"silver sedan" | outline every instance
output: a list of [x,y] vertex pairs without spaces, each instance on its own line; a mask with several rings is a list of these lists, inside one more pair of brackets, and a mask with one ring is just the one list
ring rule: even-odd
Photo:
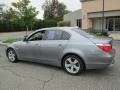
[[109,38],[106,38],[96,37],[79,29],[80,28],[72,27],[55,27],[53,28],[46,28],[38,30],[33,33],[27,37],[22,41],[19,41],[12,44],[7,47],[6,52],[7,56],[10,61],[14,63],[18,61],[23,60],[35,62],[52,65],[64,68],[65,71],[70,74],[74,75],[78,74],[87,69],[100,69],[108,67],[110,64],[114,63],[115,50],[112,47],[112,43],[113,39]]

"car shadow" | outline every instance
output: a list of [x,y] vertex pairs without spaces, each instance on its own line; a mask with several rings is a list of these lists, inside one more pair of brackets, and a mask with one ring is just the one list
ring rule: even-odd
[[[84,72],[76,76],[86,77],[84,76],[94,77],[95,75],[95,77],[99,76],[97,77],[110,76],[111,75],[112,76],[113,67],[109,67],[104,69],[90,70],[88,70],[82,71]],[[39,68],[43,67],[42,68],[54,70],[60,73],[64,73],[64,76],[66,74],[67,75],[69,74],[65,73],[65,70],[64,72],[63,68],[55,66],[45,64],[33,62],[25,61],[20,61],[19,63],[27,65],[31,65],[37,67],[41,67]]]
[[98,69],[94,70],[96,69],[91,70],[93,69],[89,70],[83,71],[85,72],[81,74],[81,76],[85,76],[94,77],[99,77],[112,76],[114,75],[113,71],[114,67],[108,67],[106,68],[102,69]]
[[46,68],[47,70],[47,68],[50,69],[48,68],[55,70],[59,70],[57,69],[62,70],[62,68],[60,67],[50,65],[41,63],[34,62],[28,61],[19,61],[19,63],[23,64],[30,65],[38,67]]

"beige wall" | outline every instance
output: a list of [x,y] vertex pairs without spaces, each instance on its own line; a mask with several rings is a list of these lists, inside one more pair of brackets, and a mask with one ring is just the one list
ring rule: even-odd
[[[102,6],[103,8],[102,4],[103,6],[103,0],[94,0],[90,1],[82,2],[82,27],[83,29],[87,29],[92,28],[92,22],[89,18],[88,20],[88,15],[87,14],[91,12],[98,12],[102,11]],[[120,0],[104,0],[105,2],[105,11],[118,10],[120,10]]]
[[71,24],[71,26],[77,26],[77,19],[82,19],[81,10],[80,8],[79,10],[77,10],[73,12],[67,13],[69,14],[64,15],[64,21],[69,21]]

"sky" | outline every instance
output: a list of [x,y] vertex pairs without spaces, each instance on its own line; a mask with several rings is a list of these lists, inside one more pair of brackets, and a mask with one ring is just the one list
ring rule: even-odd
[[[77,10],[81,8],[81,5],[80,0],[60,0],[58,1],[63,3],[67,6],[67,10],[73,11]],[[43,13],[44,13],[41,7],[45,1],[46,0],[29,0],[31,1],[31,5],[32,5],[37,8],[35,9],[40,12],[39,13],[39,15],[38,13],[37,18],[43,19]],[[11,4],[11,2],[15,2],[19,0],[0,0],[0,3],[4,3],[5,4],[9,7]]]

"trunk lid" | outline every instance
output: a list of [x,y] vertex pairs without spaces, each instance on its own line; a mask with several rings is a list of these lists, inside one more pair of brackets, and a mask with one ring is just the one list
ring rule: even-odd
[[113,39],[114,38],[106,37],[92,37],[90,38],[89,39],[89,40],[96,44],[110,44],[112,47]]

